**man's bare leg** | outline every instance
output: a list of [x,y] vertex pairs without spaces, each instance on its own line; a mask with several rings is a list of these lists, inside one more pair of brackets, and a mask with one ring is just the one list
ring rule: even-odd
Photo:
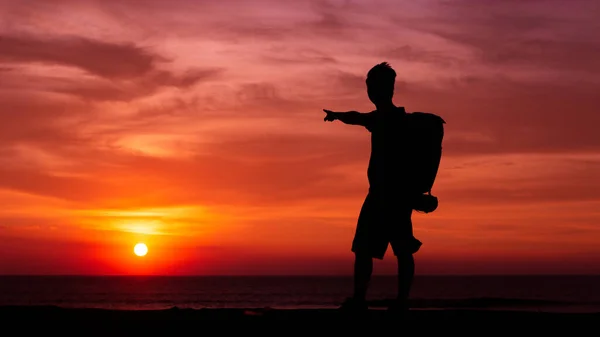
[[360,301],[365,301],[367,292],[371,278],[372,273],[373,269],[373,258],[367,255],[355,254],[354,275],[354,299]]
[[413,281],[415,272],[415,266],[414,257],[411,253],[406,253],[397,256],[398,266],[398,290],[397,296],[398,304],[404,309],[408,309],[408,302],[409,296]]

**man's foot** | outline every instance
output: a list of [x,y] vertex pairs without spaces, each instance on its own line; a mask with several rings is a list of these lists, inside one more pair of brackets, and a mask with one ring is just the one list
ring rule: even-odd
[[348,298],[342,303],[342,304],[339,308],[339,310],[346,312],[350,312],[354,313],[365,312],[368,310],[368,306],[365,300],[364,299]]

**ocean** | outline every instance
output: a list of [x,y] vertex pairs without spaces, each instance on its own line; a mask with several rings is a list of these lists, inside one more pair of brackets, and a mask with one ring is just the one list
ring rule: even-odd
[[[190,276],[178,277],[162,276],[0,276],[0,306],[56,306],[68,308],[93,308],[135,310],[182,308],[266,308],[282,309],[303,308],[335,308],[352,292],[352,277],[308,276]],[[590,276],[416,276],[411,294],[411,306],[415,309],[437,309],[460,308],[527,310],[562,312],[600,312],[600,275]],[[374,308],[383,307],[386,299],[394,298],[396,289],[394,276],[374,276],[368,296]]]

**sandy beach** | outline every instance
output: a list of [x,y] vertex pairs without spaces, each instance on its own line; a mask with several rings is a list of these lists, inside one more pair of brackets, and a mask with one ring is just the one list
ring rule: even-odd
[[274,333],[288,335],[299,333],[321,333],[325,331],[332,333],[349,333],[367,330],[371,332],[396,330],[398,334],[411,335],[435,333],[456,333],[472,335],[486,335],[490,333],[536,333],[557,332],[596,335],[599,331],[600,313],[551,313],[516,311],[456,310],[411,310],[404,320],[388,316],[385,310],[371,310],[362,317],[347,316],[334,309],[194,309],[142,310],[70,309],[55,307],[20,307],[0,307],[0,315],[3,328],[22,333],[48,333],[88,335],[90,334],[142,336],[147,333],[166,335],[213,335],[226,332],[261,333]]

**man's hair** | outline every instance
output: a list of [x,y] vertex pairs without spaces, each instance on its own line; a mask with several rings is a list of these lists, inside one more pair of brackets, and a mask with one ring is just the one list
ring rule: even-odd
[[376,65],[370,69],[367,75],[367,84],[379,88],[379,90],[389,90],[392,95],[393,93],[396,76],[396,72],[387,62],[383,62]]

